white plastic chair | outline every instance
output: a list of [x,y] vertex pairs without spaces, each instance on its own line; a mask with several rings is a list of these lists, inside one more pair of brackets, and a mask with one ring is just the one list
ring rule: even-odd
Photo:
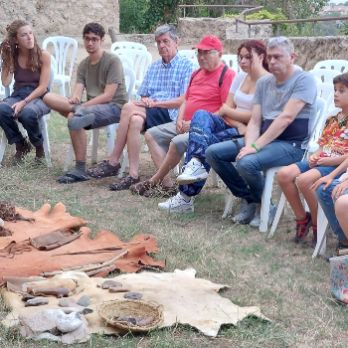
[[[119,123],[115,123],[109,125],[105,127],[97,128],[92,130],[92,151],[91,160],[92,164],[97,163],[97,154],[99,138],[99,130],[105,128],[107,136],[107,153],[109,156],[112,152],[114,147],[116,136],[116,131]],[[128,97],[130,99],[134,87],[135,81],[135,74],[133,70],[127,66],[123,66],[125,81]],[[64,166],[64,171],[67,171],[70,165],[73,160],[73,149],[72,145],[70,145]],[[123,155],[123,159],[121,164],[120,175],[122,175],[128,165],[128,157],[127,152],[128,151],[124,150]]]
[[[78,44],[76,40],[72,38],[68,37],[60,36],[52,36],[54,37],[49,37],[44,40],[42,46],[46,50],[50,50],[49,46],[53,45],[52,55],[54,56],[56,63],[56,69],[54,73],[54,79],[53,83],[59,86],[61,95],[66,96],[70,93],[70,84],[74,66],[76,62],[77,52],[78,48]],[[68,88],[66,89],[66,84]]]
[[[49,139],[47,122],[50,116],[50,114],[46,114],[41,117],[39,121],[39,125],[43,136],[43,144],[45,155],[45,159],[48,167],[52,166],[51,158],[50,145]],[[8,142],[5,134],[2,130],[2,134],[0,140],[0,166],[2,162]],[[2,91],[5,91],[5,97],[9,96],[10,94],[10,88],[1,86],[2,87]],[[26,130],[22,127],[21,123],[19,123],[20,129],[22,133],[26,133]]]
[[318,79],[323,83],[328,83],[332,85],[333,85],[333,80],[336,76],[341,74],[341,72],[337,70],[321,69],[314,69],[309,72],[318,80]]
[[336,70],[340,72],[340,74],[341,74],[348,71],[348,60],[324,60],[317,63],[316,63],[313,69],[321,69]]
[[144,45],[140,43],[128,41],[117,41],[113,43],[112,44],[110,50],[112,52],[118,49],[127,49],[142,50],[147,51],[147,47]]
[[135,85],[135,89],[137,90],[141,84],[144,78],[146,72],[148,68],[152,61],[152,57],[150,53],[146,50],[132,49],[125,49],[119,48],[121,49],[116,49],[111,51],[111,53],[115,54],[120,57],[121,61],[125,58],[129,60],[135,73],[136,78]]
[[[312,131],[310,140],[307,147],[306,153],[304,157],[306,157],[308,153],[312,153],[316,151],[318,147],[317,142],[319,138],[328,116],[327,111],[327,105],[325,101],[321,98],[317,98],[316,105],[316,121],[312,127],[313,131]],[[284,210],[285,205],[286,201],[285,194],[281,193],[276,212],[268,237],[269,238],[273,237],[278,225],[281,216]],[[262,198],[262,206],[265,201],[265,205],[270,204],[271,195],[272,187],[267,187],[267,194],[264,189],[265,197]],[[267,171],[266,176],[275,175],[276,173],[281,167],[272,168],[273,172]],[[265,229],[266,219],[268,224],[268,213],[266,218],[264,216],[264,223],[262,226],[262,232],[267,232],[267,224]],[[261,213],[261,222],[262,220],[262,211]],[[261,230],[261,224],[260,226],[260,232]],[[266,214],[266,212],[263,213]]]
[[182,49],[184,50],[179,50],[178,52],[181,56],[185,57],[192,62],[193,66],[194,69],[198,69],[199,67],[198,59],[197,58],[196,51],[192,49]]
[[237,55],[231,54],[223,54],[221,58],[224,63],[235,71],[238,72],[240,71],[239,62],[238,64],[238,59]]

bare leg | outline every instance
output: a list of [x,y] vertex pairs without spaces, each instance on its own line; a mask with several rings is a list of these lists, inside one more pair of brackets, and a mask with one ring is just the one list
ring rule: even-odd
[[87,148],[86,131],[83,129],[76,131],[70,131],[70,134],[75,156],[76,161],[81,161],[85,162],[86,160],[86,152]]
[[166,156],[166,153],[163,148],[162,149],[148,131],[145,134],[145,139],[148,146],[153,161],[157,169],[159,169],[164,160]]
[[297,178],[296,182],[299,189],[302,193],[309,207],[312,219],[313,224],[316,225],[317,217],[318,206],[318,202],[315,193],[315,191],[311,189],[311,187],[315,181],[317,181],[321,176],[319,171],[315,169],[312,169],[302,174]]
[[43,100],[46,104],[48,106],[52,109],[58,112],[64,116],[67,117],[68,113],[72,111],[73,109],[73,104],[70,104],[67,98],[63,96],[58,95],[54,93],[48,93],[44,96]]
[[141,145],[141,140],[140,133],[143,128],[144,124],[144,118],[140,116],[133,116],[130,120],[127,136],[127,146],[129,162],[129,175],[134,178],[138,178],[139,160],[139,156]]
[[294,213],[297,220],[302,220],[306,218],[306,213],[300,198],[299,191],[295,183],[296,179],[301,173],[297,165],[293,164],[288,166],[284,167],[278,172],[277,177],[278,182],[290,205]]
[[145,119],[146,116],[144,107],[136,106],[134,103],[130,102],[123,106],[120,117],[120,121],[118,126],[116,139],[115,144],[113,151],[109,157],[110,164],[114,166],[118,164],[124,148],[126,144],[130,121],[133,116],[137,115]]
[[335,212],[340,225],[346,237],[346,241],[342,241],[348,243],[348,220],[347,216],[348,206],[348,195],[341,195],[337,200],[335,204]]
[[160,166],[158,170],[150,180],[151,181],[155,183],[161,182],[166,186],[171,186],[172,182],[168,175],[171,169],[172,169],[179,163],[181,159],[181,155],[177,152],[176,147],[173,143],[170,143],[169,149],[167,154],[165,157],[163,162]]

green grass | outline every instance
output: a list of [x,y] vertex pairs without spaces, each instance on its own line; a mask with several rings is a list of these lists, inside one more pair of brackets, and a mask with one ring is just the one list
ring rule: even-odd
[[[208,338],[191,328],[184,326],[155,331],[145,336],[129,336],[121,338],[94,335],[89,343],[79,345],[79,347],[258,347],[346,347],[348,340],[348,309],[333,301],[330,294],[329,265],[324,259],[311,260],[312,249],[307,246],[295,245],[291,240],[293,224],[289,216],[284,217],[274,239],[268,240],[254,229],[233,224],[230,220],[222,220],[223,190],[205,189],[195,202],[195,213],[186,215],[169,215],[157,210],[157,204],[161,199],[149,199],[132,195],[128,192],[111,192],[106,189],[112,178],[71,185],[60,185],[56,183],[57,176],[61,174],[69,140],[64,119],[54,113],[49,122],[52,153],[54,166],[48,169],[44,167],[33,168],[31,156],[21,167],[0,167],[0,200],[6,200],[30,209],[38,209],[45,201],[53,204],[62,201],[71,213],[87,219],[94,233],[103,228],[113,231],[122,239],[126,240],[138,233],[151,233],[156,236],[161,251],[156,257],[167,260],[166,271],[172,271],[176,268],[194,267],[197,271],[197,276],[231,286],[221,294],[241,306],[258,306],[271,322],[253,318],[247,318],[236,326],[224,326],[216,339]],[[24,341],[16,331],[0,328],[0,347],[60,347],[54,343]],[[148,154],[141,154],[141,175],[151,175],[153,168]],[[329,240],[329,252],[333,251],[334,239]],[[0,307],[1,316],[5,314],[5,309]],[[100,150],[100,159],[105,154]]]

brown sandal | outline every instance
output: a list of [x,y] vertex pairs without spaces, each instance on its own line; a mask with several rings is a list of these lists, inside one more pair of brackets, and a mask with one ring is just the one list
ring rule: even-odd
[[130,186],[130,190],[133,194],[144,195],[145,192],[149,190],[156,185],[156,184],[150,181],[150,180],[146,180],[132,185]]
[[176,195],[178,191],[176,185],[170,186],[164,186],[160,184],[158,184],[143,192],[143,196],[147,198],[169,198]]
[[87,173],[90,177],[99,179],[100,178],[104,178],[117,175],[120,169],[120,164],[115,165],[117,166],[112,166],[109,162],[108,160],[102,160],[104,161],[98,163],[87,170]]
[[118,182],[114,183],[109,186],[109,189],[112,191],[116,191],[125,190],[129,189],[132,185],[137,183],[141,180],[138,178],[134,178],[130,176],[127,176],[123,178]]

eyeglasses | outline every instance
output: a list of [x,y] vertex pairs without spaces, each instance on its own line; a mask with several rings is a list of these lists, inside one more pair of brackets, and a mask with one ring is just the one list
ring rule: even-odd
[[91,37],[85,36],[83,37],[84,41],[88,43],[89,42],[95,43],[101,40],[100,39],[99,37]]
[[213,55],[218,53],[218,51],[213,49],[211,50],[204,50],[198,49],[197,51],[196,49],[196,53],[197,57],[199,55],[207,56],[208,55]]

